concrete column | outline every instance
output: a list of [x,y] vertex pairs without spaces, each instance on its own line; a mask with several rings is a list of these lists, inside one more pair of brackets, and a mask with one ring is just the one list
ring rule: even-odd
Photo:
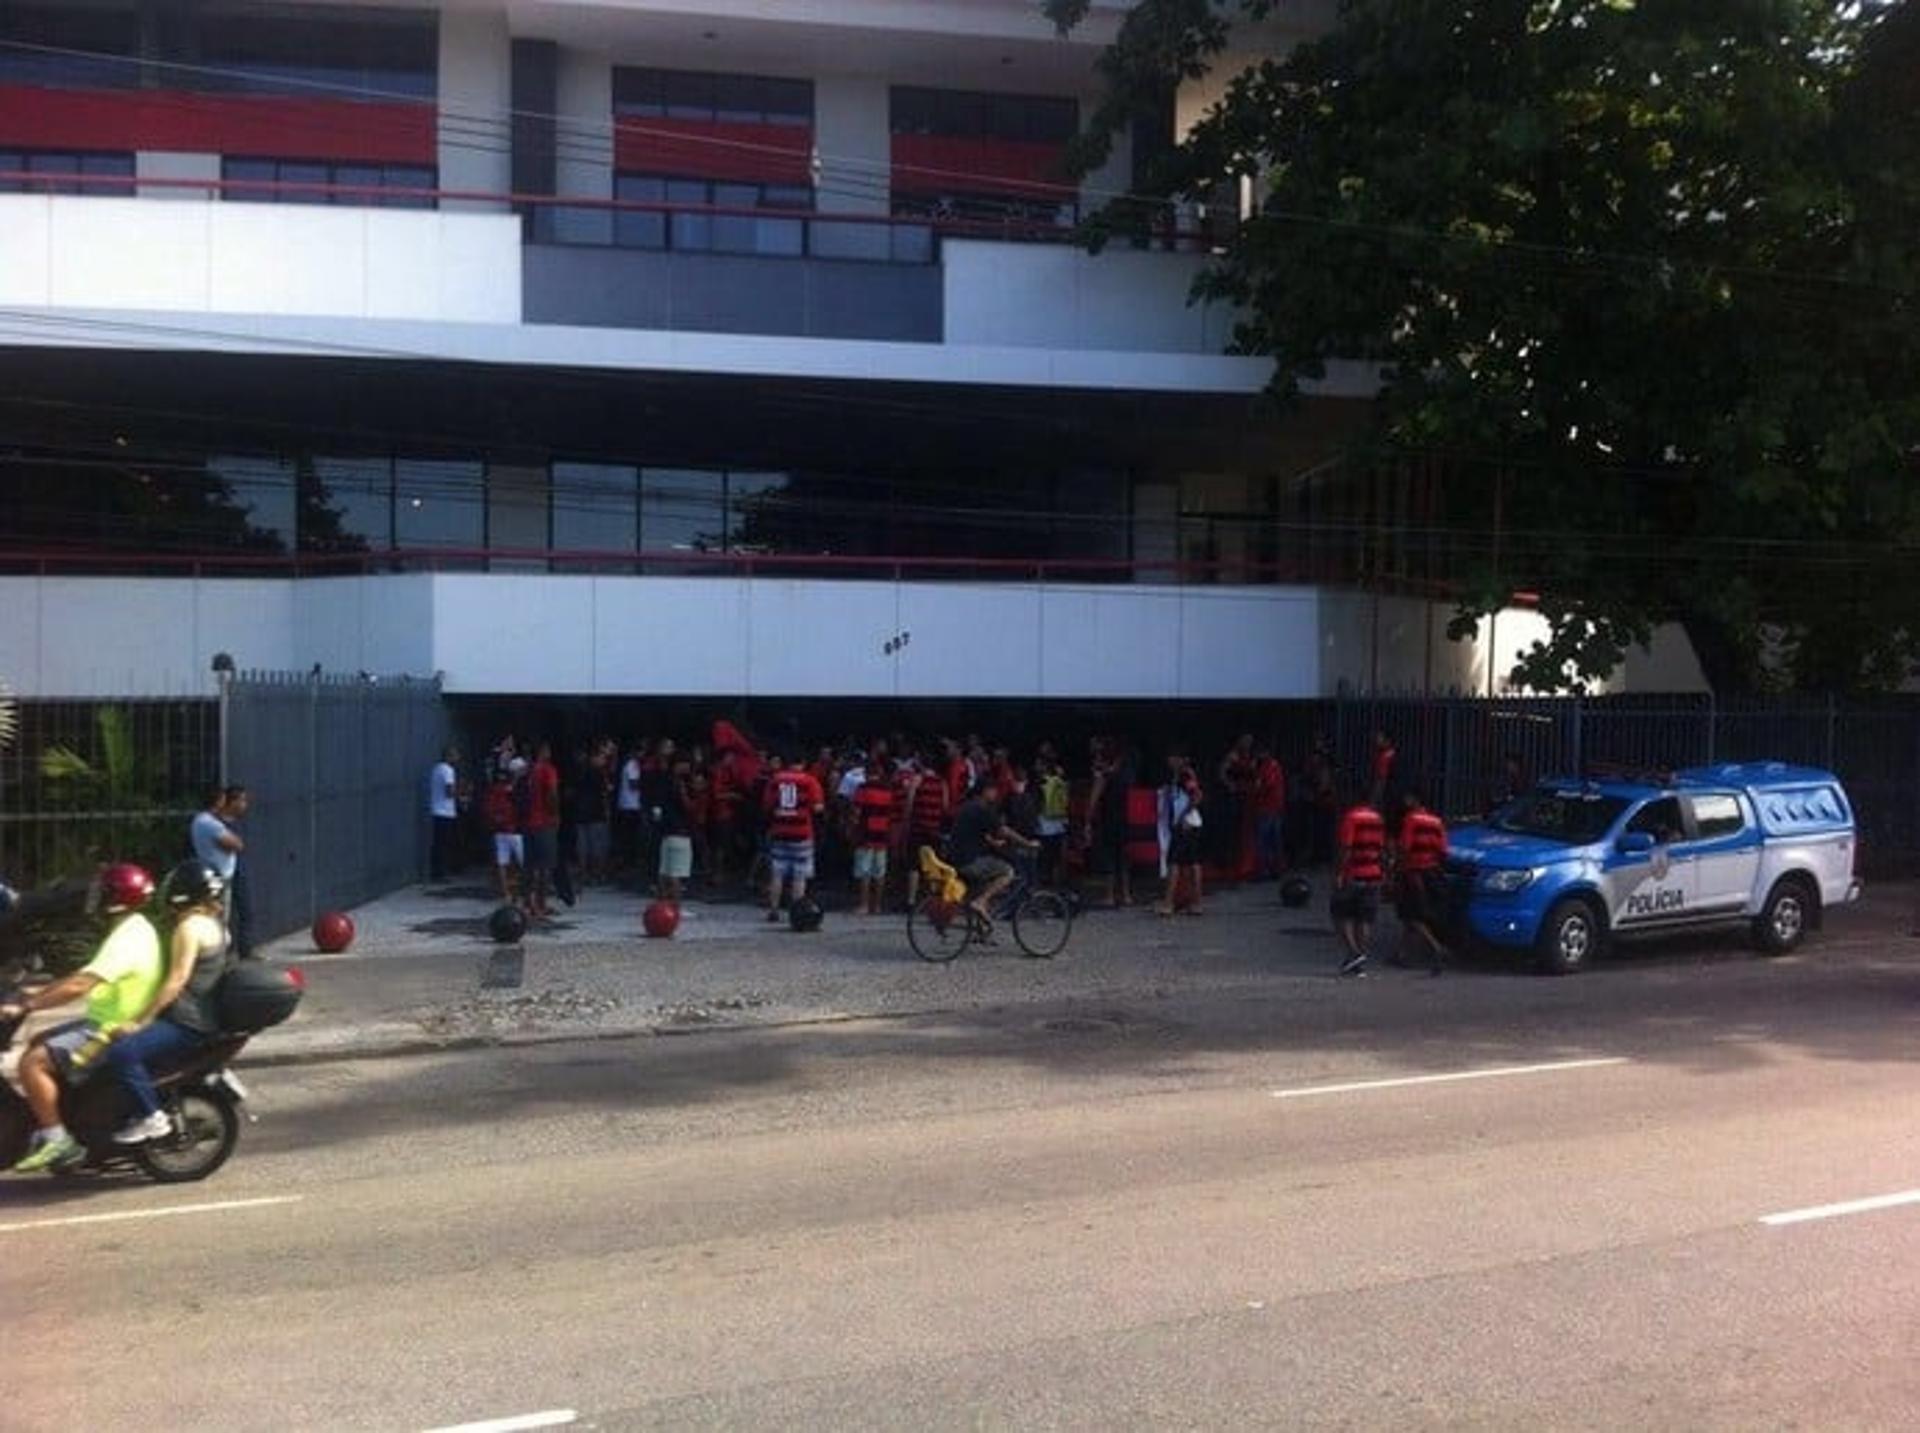
[[[883,77],[864,75],[826,75],[815,78],[815,148],[820,160],[816,189],[816,206],[820,211],[884,216],[890,214],[891,129],[888,82]],[[837,257],[885,259],[890,251],[890,232],[885,226],[857,224],[815,224],[813,238],[815,253]]]
[[[138,179],[176,179],[219,180],[222,175],[222,156],[212,153],[164,151],[138,151],[135,156],[135,174]],[[211,188],[188,187],[169,184],[156,186],[137,186],[134,192],[140,198],[205,201],[217,198],[218,190]]]
[[[559,59],[556,191],[560,196],[611,199],[614,194],[612,63],[605,54],[563,48]],[[613,215],[603,209],[556,210],[553,234],[560,242],[608,244],[613,238]]]
[[[509,191],[511,178],[511,40],[505,11],[442,10],[439,28],[439,187],[501,193]],[[498,212],[507,206],[497,203],[447,201],[442,207],[450,211]]]

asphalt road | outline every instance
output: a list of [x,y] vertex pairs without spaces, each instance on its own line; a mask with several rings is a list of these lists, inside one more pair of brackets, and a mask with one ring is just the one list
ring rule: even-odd
[[1072,1426],[1913,1427],[1920,1418],[1920,1200],[1769,1224],[1766,1218],[1920,1189],[1920,944],[1772,962],[1648,955],[1566,982],[1482,973],[1289,983],[1280,991],[1017,1008],[958,1018],[607,1041],[257,1072],[259,1115],[233,1164],[205,1185],[0,1181],[1,1428],[416,1428],[571,1411],[581,1426],[1001,1427]]

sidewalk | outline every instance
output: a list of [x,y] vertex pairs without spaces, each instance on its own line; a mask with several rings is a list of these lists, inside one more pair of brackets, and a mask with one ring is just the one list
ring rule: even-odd
[[[318,956],[304,934],[272,943],[265,954],[298,963],[308,975],[308,994],[294,1020],[259,1037],[244,1058],[254,1065],[395,1054],[480,1045],[914,1015],[1077,1001],[1114,1002],[1297,983],[1303,996],[1331,987],[1338,949],[1326,923],[1324,881],[1308,909],[1283,909],[1270,885],[1218,893],[1202,918],[1158,919],[1148,907],[1084,914],[1066,951],[1050,962],[1022,958],[1007,936],[993,949],[970,948],[950,965],[929,965],[912,955],[902,915],[866,918],[830,908],[823,931],[805,936],[765,922],[761,910],[742,904],[686,903],[680,932],[670,941],[640,935],[641,896],[596,890],[517,946],[494,945],[484,931],[492,903],[481,888],[412,888],[353,912],[359,934],[350,953]],[[1920,958],[1913,886],[1871,888],[1860,905],[1833,913],[1804,958],[1873,954]],[[1671,965],[1748,958],[1742,933],[1729,931],[1674,938],[1652,948]],[[1399,929],[1389,915],[1376,931],[1376,955],[1392,950]],[[1484,962],[1461,978],[1525,968]],[[1387,979],[1425,979],[1417,973],[1378,969]]]

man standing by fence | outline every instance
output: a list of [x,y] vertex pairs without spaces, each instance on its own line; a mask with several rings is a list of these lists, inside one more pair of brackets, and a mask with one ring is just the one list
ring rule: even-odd
[[439,761],[431,768],[428,785],[428,804],[431,824],[430,881],[442,883],[458,865],[457,839],[459,808],[458,773],[459,751],[450,745],[443,752]]
[[244,785],[230,784],[216,790],[208,807],[193,818],[189,830],[189,844],[195,859],[218,875],[225,884],[225,916],[236,955],[244,956],[251,954],[251,903],[241,859],[246,844],[235,826],[245,818],[250,800]]

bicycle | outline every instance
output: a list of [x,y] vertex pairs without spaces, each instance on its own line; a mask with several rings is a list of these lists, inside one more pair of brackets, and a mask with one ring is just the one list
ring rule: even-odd
[[[909,911],[907,925],[909,943],[919,958],[934,963],[950,962],[969,944],[988,942],[993,928],[969,903],[966,883],[955,868],[924,847],[920,859],[921,873],[930,891]],[[1073,904],[1061,892],[1035,884],[1023,871],[1000,898],[995,914],[1007,923],[1020,950],[1032,958],[1051,958],[1064,948],[1070,938],[1074,915]]]

